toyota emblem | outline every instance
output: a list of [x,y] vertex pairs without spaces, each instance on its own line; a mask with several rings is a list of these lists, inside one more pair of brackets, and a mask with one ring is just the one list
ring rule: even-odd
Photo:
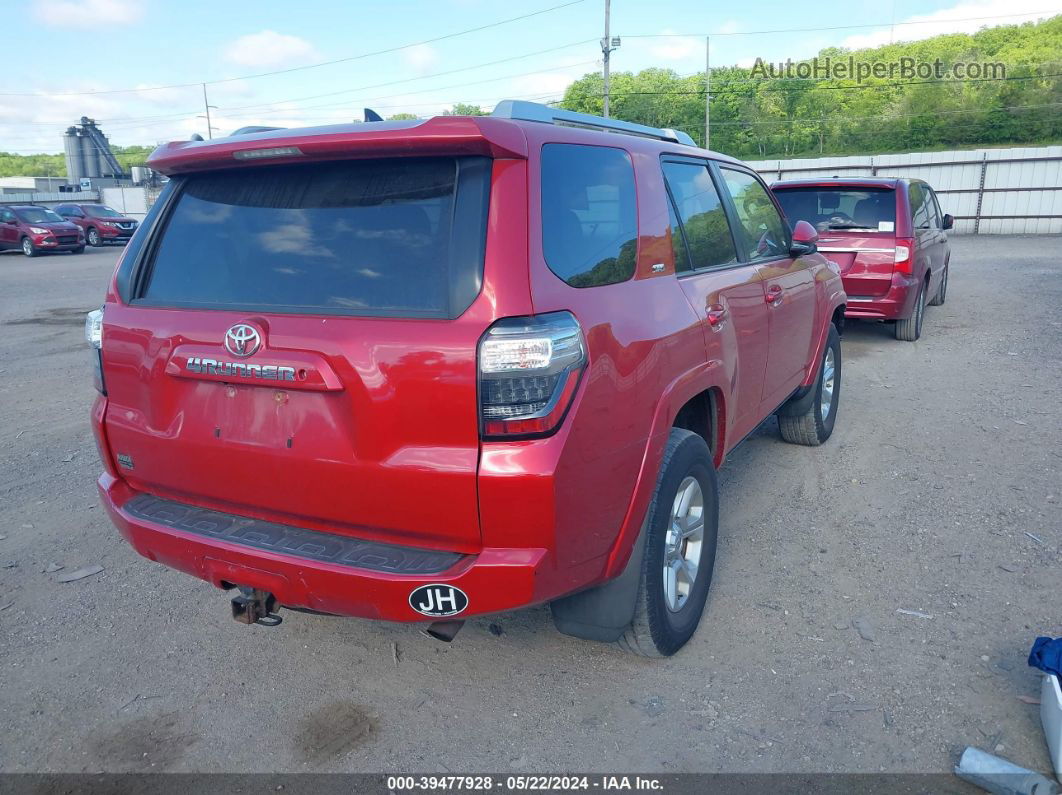
[[246,324],[237,324],[228,329],[225,335],[224,342],[225,347],[232,355],[240,357],[248,357],[255,353],[261,346],[261,336],[255,328]]

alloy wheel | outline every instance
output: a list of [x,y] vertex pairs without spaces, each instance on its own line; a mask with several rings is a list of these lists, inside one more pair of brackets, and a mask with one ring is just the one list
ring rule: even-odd
[[704,537],[704,502],[702,489],[697,479],[688,475],[680,485],[675,497],[665,538],[665,555],[663,571],[663,584],[667,608],[674,613],[681,610],[688,600],[697,577]]

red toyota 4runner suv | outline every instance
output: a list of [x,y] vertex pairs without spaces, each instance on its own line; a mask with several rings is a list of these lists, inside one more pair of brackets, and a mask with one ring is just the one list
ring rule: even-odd
[[507,101],[491,115],[274,131],[162,146],[148,162],[172,179],[120,260],[102,310],[91,313],[86,329],[98,368],[93,423],[105,470],[98,487],[113,521],[140,554],[239,593],[232,610],[241,621],[277,623],[276,607],[433,625],[428,631],[449,640],[463,619],[550,601],[558,628],[572,635],[615,642],[646,655],[672,655],[696,630],[712,576],[718,527],[716,469],[735,445],[775,411],[785,440],[813,446],[829,438],[838,412],[844,295],[839,274],[815,249],[815,229],[803,223],[791,234],[764,183],[742,163],[694,147],[688,135]]
[[849,318],[895,321],[895,337],[900,340],[915,341],[921,337],[926,304],[937,306],[945,303],[950,255],[947,232],[953,225],[953,216],[941,213],[935,193],[927,183],[914,179],[878,178],[835,178],[827,180],[799,180],[777,182],[771,187],[788,218],[809,220],[821,234],[818,250],[840,265],[848,302],[846,314]]

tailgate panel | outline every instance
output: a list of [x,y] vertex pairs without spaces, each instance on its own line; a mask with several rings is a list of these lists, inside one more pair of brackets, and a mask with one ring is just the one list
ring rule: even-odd
[[[484,324],[470,311],[464,320],[429,320],[279,316],[250,318],[232,313],[160,310],[108,305],[105,316],[108,435],[115,455],[133,463],[121,470],[133,488],[151,493],[186,495],[212,506],[237,506],[237,512],[267,518],[293,517],[296,522],[362,538],[434,545],[471,552],[479,543],[476,478],[479,445],[476,394],[475,348]],[[295,381],[274,381],[189,372],[186,360],[212,349],[218,361],[281,365],[291,360],[306,377]],[[263,349],[242,361],[228,354],[221,343],[228,327],[249,321],[263,330]]]

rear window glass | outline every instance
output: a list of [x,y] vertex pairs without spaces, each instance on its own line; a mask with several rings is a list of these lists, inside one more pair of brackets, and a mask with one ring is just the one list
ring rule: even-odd
[[544,257],[551,270],[570,285],[577,287],[599,286],[625,281],[634,276],[637,242],[637,212],[633,166],[627,152],[616,148],[561,144],[547,144],[542,151],[542,228]]
[[457,316],[479,292],[482,274],[490,161],[484,158],[403,158],[255,168],[186,177],[154,252],[142,298],[154,304],[270,311],[425,316]]
[[819,231],[851,229],[865,231],[893,232],[895,228],[895,192],[891,189],[856,188],[834,189],[810,188],[781,188],[774,191],[791,225],[802,219],[814,225]]

